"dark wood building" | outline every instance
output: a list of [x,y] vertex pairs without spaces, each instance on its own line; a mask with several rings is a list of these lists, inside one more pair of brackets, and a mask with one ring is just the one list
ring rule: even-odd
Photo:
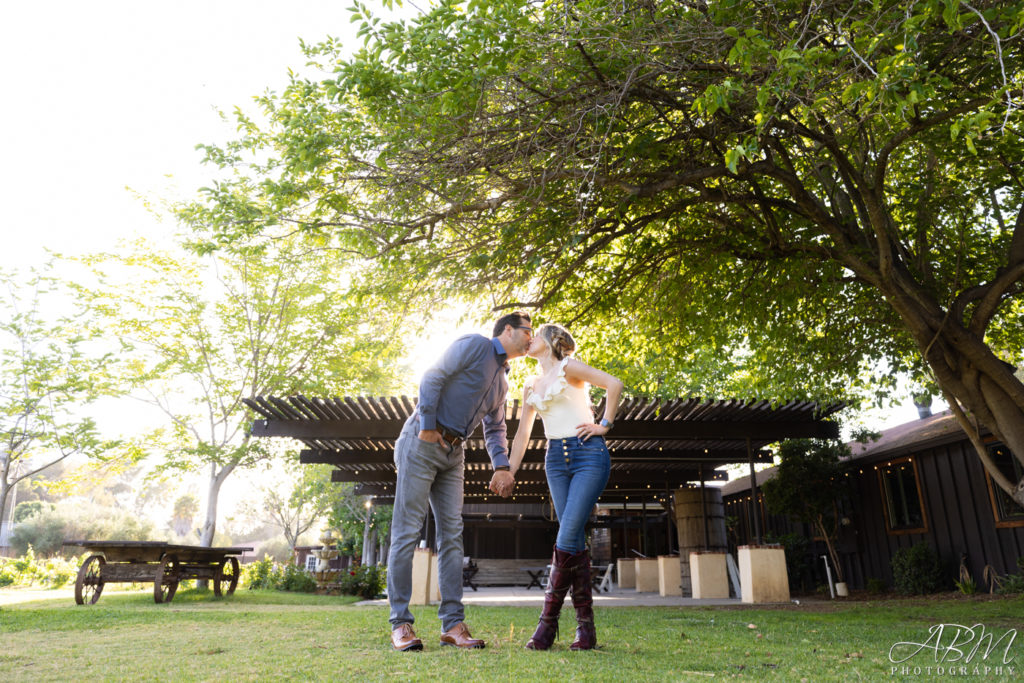
[[[885,431],[880,439],[867,445],[852,444],[853,455],[847,463],[854,493],[840,505],[846,522],[841,528],[838,546],[847,581],[853,589],[866,587],[869,579],[879,579],[892,586],[891,559],[898,550],[926,540],[940,555],[951,587],[959,574],[961,557],[979,587],[983,587],[983,571],[988,565],[1001,575],[1018,572],[1017,560],[1024,556],[1024,510],[991,481],[967,437],[949,412],[926,417]],[[743,543],[751,536],[749,520],[753,506],[768,536],[776,538],[793,532],[814,540],[810,528],[786,518],[767,514],[760,494],[754,507],[747,476],[723,486],[726,515],[733,520],[734,535]],[[986,439],[990,454],[1013,482],[1021,478],[1021,466],[1003,446],[990,437]],[[826,550],[819,540],[810,544],[815,580],[824,582],[822,556]],[[773,467],[757,473],[758,485],[773,476]]]

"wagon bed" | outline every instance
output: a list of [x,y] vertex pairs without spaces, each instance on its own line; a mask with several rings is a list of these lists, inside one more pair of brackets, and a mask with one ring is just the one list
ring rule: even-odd
[[253,549],[246,547],[210,547],[170,544],[165,542],[143,541],[66,541],[64,545],[82,547],[92,553],[81,565],[75,585],[75,599],[77,604],[93,604],[98,600],[106,583],[127,582],[153,582],[155,603],[171,602],[180,581],[195,579],[213,580],[214,593],[219,596],[223,594],[232,595],[237,585],[240,571],[237,556]]

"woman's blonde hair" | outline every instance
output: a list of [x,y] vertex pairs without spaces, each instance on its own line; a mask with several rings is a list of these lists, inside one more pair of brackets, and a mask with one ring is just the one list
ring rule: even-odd
[[559,325],[551,323],[547,323],[540,326],[536,334],[545,341],[552,350],[554,356],[557,360],[561,360],[575,351],[576,347],[575,341],[569,332],[563,327]]

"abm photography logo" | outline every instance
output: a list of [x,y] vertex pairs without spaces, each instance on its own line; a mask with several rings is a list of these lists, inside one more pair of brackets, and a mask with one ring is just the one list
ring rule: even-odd
[[890,673],[894,676],[1013,676],[1018,671],[1014,660],[1016,655],[1011,652],[1017,637],[1017,629],[990,629],[983,625],[938,624],[930,627],[927,638],[921,641],[904,641],[895,643],[890,649],[888,656],[892,665]]

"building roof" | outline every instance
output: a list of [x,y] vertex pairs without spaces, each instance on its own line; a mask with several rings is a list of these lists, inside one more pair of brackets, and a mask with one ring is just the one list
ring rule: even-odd
[[[828,418],[844,406],[797,401],[775,406],[766,401],[706,401],[690,398],[669,400],[627,399],[620,404],[614,429],[607,438],[612,458],[612,472],[601,503],[651,500],[689,482],[725,479],[725,475],[714,470],[721,465],[747,461],[751,452],[755,462],[770,462],[770,454],[762,450],[767,444],[786,438],[807,437],[836,438],[839,426]],[[302,396],[283,398],[270,396],[247,399],[246,404],[264,418],[253,423],[252,435],[296,438],[306,447],[300,454],[300,462],[334,464],[333,480],[359,482],[357,492],[377,496],[387,503],[394,493],[395,477],[392,449],[405,421],[415,411],[415,402],[407,397],[310,399]],[[516,502],[536,502],[548,496],[543,467],[544,441],[542,423],[536,421],[521,469],[517,474]],[[509,503],[486,490],[492,473],[479,428],[466,442],[466,503]],[[521,405],[516,400],[505,408],[509,436],[517,431]]]
[[905,451],[911,448],[919,449],[956,441],[967,438],[952,412],[947,410],[939,413],[894,427],[884,431],[879,439],[865,444],[856,442],[849,443],[853,460],[881,458]]
[[[894,456],[958,441],[965,439],[966,435],[951,411],[947,410],[924,418],[919,419],[885,430],[878,439],[867,443],[850,442],[851,455],[849,461],[870,461]],[[731,481],[721,487],[723,497],[750,490],[749,475]],[[776,467],[770,467],[756,472],[756,482],[758,487],[775,476]]]

